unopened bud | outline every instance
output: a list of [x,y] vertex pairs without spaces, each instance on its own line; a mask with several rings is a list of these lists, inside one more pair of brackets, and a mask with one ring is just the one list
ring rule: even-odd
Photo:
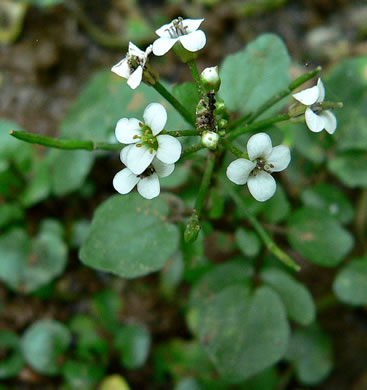
[[223,99],[217,99],[217,100],[215,104],[216,108],[216,112],[217,114],[221,114],[225,112],[226,110],[226,109]]
[[220,119],[219,119],[217,123],[218,123],[218,128],[221,129],[225,129],[228,125],[228,120],[222,118]]
[[201,137],[201,141],[202,145],[211,150],[215,150],[217,147],[219,140],[220,136],[216,133],[211,131],[204,131]]
[[214,90],[216,93],[219,89],[221,84],[221,80],[219,76],[218,67],[219,66],[217,66],[213,67],[207,68],[203,70],[200,76],[202,83],[205,89],[208,91]]
[[200,231],[200,227],[199,218],[196,212],[194,211],[193,215],[191,216],[190,220],[185,229],[184,235],[184,239],[186,243],[190,243],[195,242],[197,238]]

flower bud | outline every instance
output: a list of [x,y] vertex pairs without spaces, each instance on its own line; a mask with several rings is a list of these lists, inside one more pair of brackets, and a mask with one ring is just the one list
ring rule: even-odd
[[218,142],[220,137],[219,136],[217,133],[210,131],[204,131],[201,137],[201,141],[202,145],[203,145],[209,149],[214,150],[217,148]]
[[200,76],[202,82],[205,89],[208,91],[214,90],[216,92],[219,90],[221,82],[218,71],[218,66],[214,66],[216,67],[212,67],[204,69]]
[[199,218],[196,212],[194,211],[193,215],[191,216],[190,220],[185,229],[184,234],[184,240],[186,243],[190,243],[195,242],[199,234],[201,227],[200,228]]
[[218,123],[218,128],[221,129],[225,129],[228,125],[228,120],[222,118],[220,119],[219,119],[217,123]]

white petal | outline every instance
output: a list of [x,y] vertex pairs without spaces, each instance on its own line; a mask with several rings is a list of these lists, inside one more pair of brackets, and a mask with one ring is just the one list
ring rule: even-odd
[[125,168],[117,173],[114,177],[113,180],[113,186],[118,193],[122,194],[126,194],[130,192],[139,181],[140,179],[127,168]]
[[111,71],[118,75],[118,76],[128,79],[131,73],[127,58],[125,56],[125,58],[111,68]]
[[126,159],[129,149],[132,147],[134,147],[134,144],[129,144],[131,145],[126,146],[121,150],[120,155],[120,159],[123,164],[126,165],[127,157]]
[[246,159],[241,158],[231,162],[226,171],[227,177],[234,183],[240,185],[242,185],[246,183],[250,174],[255,167],[256,165],[250,161]]
[[176,138],[169,135],[160,135],[157,137],[158,145],[157,153],[156,157],[163,162],[167,164],[172,164],[176,162],[180,157],[182,149],[181,143]]
[[321,78],[319,78],[317,84],[317,85],[319,92],[319,96],[317,100],[317,102],[323,102],[325,98],[325,89],[322,81]]
[[307,108],[305,112],[305,120],[307,125],[310,130],[314,132],[318,132],[322,131],[325,127],[325,121],[323,117],[314,113],[311,108]]
[[115,135],[117,140],[121,143],[127,144],[134,143],[138,142],[140,140],[137,137],[141,135],[141,129],[139,125],[140,121],[134,118],[121,118],[117,123],[115,130]]
[[173,27],[173,22],[166,24],[161,27],[154,32],[160,37],[163,37],[170,38],[170,35],[168,31]]
[[247,183],[250,192],[253,197],[259,202],[263,202],[271,198],[274,194],[276,190],[276,183],[273,177],[269,173],[261,171],[255,176],[250,176]]
[[272,143],[270,138],[268,134],[264,133],[259,133],[250,137],[247,144],[247,150],[250,160],[252,161],[260,157],[262,157],[266,158],[271,153],[272,149]]
[[271,171],[274,172],[278,172],[283,170],[287,168],[291,160],[291,157],[290,150],[287,146],[283,145],[280,145],[273,148],[271,153],[270,155],[267,159],[267,164],[271,165]]
[[131,171],[137,175],[139,175],[145,171],[148,167],[152,161],[156,153],[156,151],[149,149],[144,146],[138,147],[137,145],[133,145],[133,147],[129,149],[126,158],[126,165]]
[[154,168],[156,173],[157,173],[158,177],[166,177],[170,175],[174,170],[175,166],[174,164],[167,164],[160,161],[159,159],[155,158],[154,159],[152,162],[152,164]]
[[142,80],[143,70],[142,66],[139,65],[135,70],[130,76],[128,79],[127,83],[131,89],[136,89],[140,84]]
[[178,40],[180,38],[175,38],[161,37],[163,38],[159,38],[153,42],[153,51],[154,55],[159,56],[161,56],[167,53]]
[[159,134],[163,129],[167,121],[167,112],[163,105],[159,103],[151,103],[145,108],[143,116],[145,123],[151,128],[153,135]]
[[181,36],[179,39],[182,44],[187,51],[195,52],[201,49],[205,46],[206,42],[206,38],[205,34],[201,29],[190,34]]
[[325,129],[329,134],[333,134],[335,132],[337,125],[337,120],[335,116],[330,110],[325,110],[327,111],[323,111],[320,115],[324,120],[324,125]]
[[147,199],[151,199],[157,197],[160,193],[160,185],[159,180],[157,174],[153,173],[153,174],[140,180],[138,183],[137,189],[140,195],[143,197]]
[[130,41],[128,49],[129,55],[136,56],[140,58],[143,58],[145,56],[145,52],[138,48],[135,44]]
[[197,30],[200,26],[204,19],[184,19],[182,22],[183,25],[185,29],[188,34],[193,32]]
[[306,89],[295,94],[293,94],[293,97],[300,102],[305,105],[309,106],[317,102],[318,99],[320,95],[320,90],[318,86],[316,84],[316,86]]

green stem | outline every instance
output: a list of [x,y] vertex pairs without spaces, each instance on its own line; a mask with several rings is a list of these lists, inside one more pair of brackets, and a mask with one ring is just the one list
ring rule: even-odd
[[317,67],[316,69],[310,72],[305,73],[290,83],[288,87],[272,97],[259,107],[255,112],[251,114],[247,114],[233,122],[229,127],[229,131],[237,127],[241,124],[245,122],[248,124],[252,123],[257,118],[263,113],[281,100],[285,97],[289,95],[298,87],[306,82],[312,78],[321,71],[321,67]]
[[198,216],[200,216],[202,211],[207,192],[209,187],[212,176],[214,170],[215,162],[215,154],[211,152],[210,152],[208,156],[206,165],[204,173],[195,204],[194,211]]
[[204,148],[204,146],[200,143],[198,144],[196,144],[184,150],[181,154],[181,159],[185,159],[185,158],[193,153],[194,153]]
[[50,137],[42,136],[26,132],[20,131],[16,131],[12,130],[8,133],[12,136],[18,139],[26,142],[31,143],[42,145],[48,147],[69,150],[86,150],[90,151],[97,150],[118,150],[122,149],[122,144],[112,143],[95,142],[88,140],[74,140],[58,139]]
[[291,117],[287,114],[282,114],[251,124],[249,124],[242,128],[238,128],[232,131],[226,138],[228,140],[232,140],[245,133],[252,131],[260,130],[268,127],[274,123],[275,123],[288,120]]
[[161,134],[159,135],[164,134],[170,135],[174,137],[193,136],[198,136],[200,135],[197,130],[183,130],[167,131],[165,130],[160,133]]
[[243,152],[226,139],[223,138],[222,137],[221,142],[225,148],[236,156],[236,157],[248,159],[248,155],[247,154]]
[[194,127],[195,127],[196,118],[190,114],[188,110],[166,89],[158,80],[154,85],[152,85],[154,89],[168,101],[181,115],[184,119]]
[[234,189],[232,185],[226,183],[225,185],[229,194],[233,199],[237,205],[246,216],[246,217],[260,237],[270,252],[280,260],[284,264],[296,271],[300,271],[300,266],[295,263],[293,259],[282,250],[278,247],[255,217],[248,211],[244,200],[238,192]]
[[195,60],[191,60],[187,62],[187,63],[191,72],[192,76],[197,88],[200,97],[204,95],[204,91],[200,77]]

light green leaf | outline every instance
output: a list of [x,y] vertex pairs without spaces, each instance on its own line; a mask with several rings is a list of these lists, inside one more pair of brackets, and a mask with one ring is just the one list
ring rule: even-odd
[[10,331],[4,330],[0,330],[0,351],[6,351],[5,356],[2,356],[0,362],[0,379],[4,379],[13,377],[17,376],[24,366],[24,362],[21,353],[19,340],[18,336],[14,333]]
[[133,325],[129,325],[120,328],[115,337],[114,341],[114,345],[117,351],[119,352],[121,365],[129,369],[136,369],[140,367],[145,363],[149,353],[151,344],[151,336],[147,329],[140,325],[137,324]]
[[24,357],[27,363],[38,372],[48,375],[55,375],[59,374],[61,369],[60,358],[67,349],[71,341],[71,333],[63,324],[54,320],[40,320],[33,323],[24,333],[21,340],[21,345]]
[[274,224],[284,221],[289,214],[291,210],[291,206],[288,200],[285,192],[283,188],[280,184],[277,184],[277,188],[275,193],[273,197],[266,202],[264,202],[263,209],[264,216],[267,222]]
[[89,231],[80,251],[80,257],[83,263],[93,268],[104,271],[111,272],[126,278],[132,278],[150,273],[161,269],[169,258],[177,248],[179,235],[177,227],[169,223],[165,219],[169,210],[165,202],[159,198],[148,201],[141,198],[136,192],[125,196],[118,195],[111,197],[97,208]]
[[363,257],[364,258],[358,258],[353,260],[342,268],[338,273],[333,284],[333,290],[340,300],[348,304],[355,305],[367,306],[367,258]]
[[292,247],[307,259],[316,264],[329,267],[333,267],[339,264],[345,257],[353,247],[354,243],[353,236],[346,230],[333,218],[328,215],[322,213],[317,209],[303,207],[294,212],[290,217],[288,221],[288,239]]
[[354,217],[354,212],[353,207],[349,200],[342,190],[332,185],[325,183],[321,183],[309,188],[302,192],[301,197],[303,203],[307,206],[319,209],[340,221],[341,223],[345,224],[351,222]]
[[115,374],[116,375],[111,375],[104,379],[102,383],[100,385],[99,390],[130,390],[130,388],[128,384],[124,378],[122,376]]
[[363,151],[350,151],[346,152],[340,153],[337,156],[328,161],[328,169],[344,184],[348,187],[354,188],[357,187],[367,188],[367,152]]
[[[288,73],[290,62],[286,47],[281,39],[275,35],[271,34],[263,34],[244,49],[235,54],[228,56],[224,61],[220,70],[220,75],[222,82],[220,90],[220,94],[228,108],[233,111],[239,111],[242,113],[247,113],[252,112],[261,106],[270,97],[288,86],[290,81]],[[279,105],[275,105],[274,109],[279,109]]]
[[0,279],[4,281],[8,286],[15,290],[28,293],[33,291],[48,283],[63,272],[67,259],[67,248],[61,237],[61,234],[53,231],[49,231],[47,227],[47,221],[44,221],[36,238],[30,240],[25,231],[19,228],[14,229],[3,235],[0,239],[0,255],[2,259],[0,263]]
[[295,367],[297,376],[300,382],[306,385],[314,385],[323,381],[331,371],[333,365],[332,352],[332,348],[330,340],[328,336],[322,332],[318,325],[314,324],[307,328],[300,328],[295,330],[292,335],[287,353],[287,359],[291,361]]
[[264,282],[274,289],[280,296],[285,306],[289,317],[301,325],[308,325],[315,320],[315,307],[312,296],[307,288],[302,284],[296,280],[287,272],[275,267],[270,267],[263,270],[260,275]]
[[173,94],[180,103],[194,116],[196,112],[196,107],[200,97],[199,96],[197,89],[194,83],[190,82],[187,82],[182,84],[176,85],[173,89]]

